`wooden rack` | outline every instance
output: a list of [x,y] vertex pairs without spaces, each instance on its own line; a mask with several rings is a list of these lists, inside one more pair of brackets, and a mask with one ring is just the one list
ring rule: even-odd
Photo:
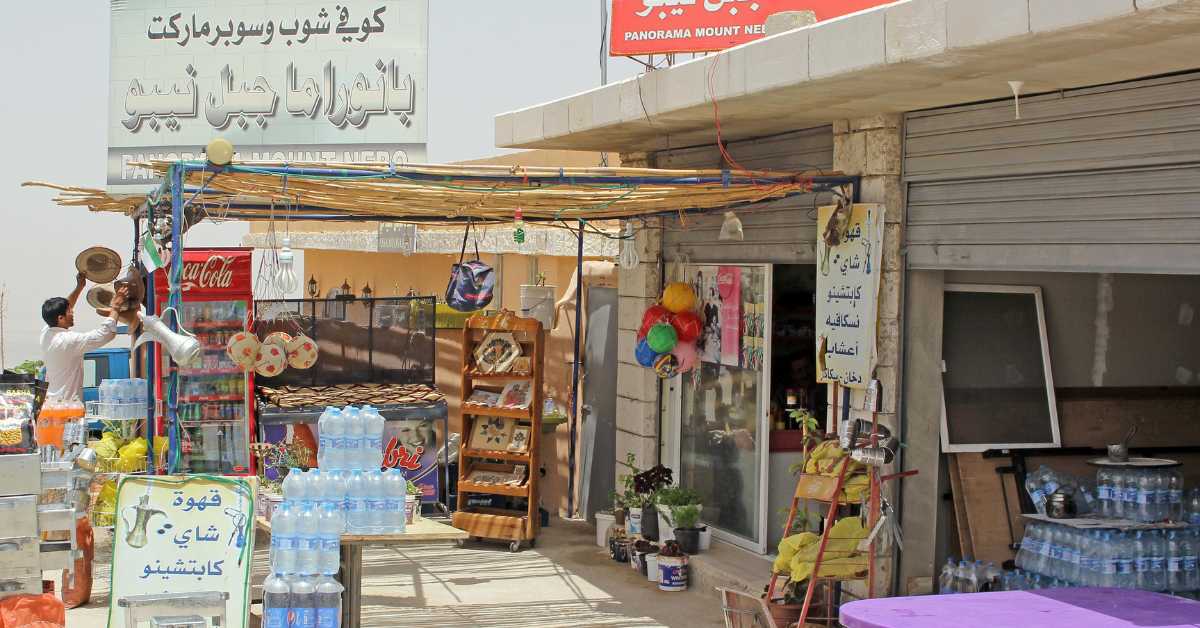
[[[505,311],[491,316],[477,314],[465,321],[463,341],[462,389],[463,436],[460,440],[458,491],[458,507],[452,518],[453,526],[468,533],[472,538],[508,541],[511,552],[517,552],[526,541],[532,548],[540,528],[539,497],[540,458],[539,454],[543,401],[543,372],[544,336],[541,323],[535,319],[517,317],[511,312]],[[475,358],[476,349],[492,332],[509,332],[521,348],[521,356],[530,358],[529,373],[481,373]],[[488,417],[497,417],[514,420],[517,426],[529,427],[528,444],[523,452],[471,447],[477,421]],[[531,394],[528,408],[498,408],[466,404],[477,388],[495,389],[512,382],[530,382]],[[470,479],[477,471],[502,471],[515,465],[525,465],[526,479],[517,485],[475,482]],[[510,503],[508,508],[481,507],[468,505],[472,495],[501,495]]]

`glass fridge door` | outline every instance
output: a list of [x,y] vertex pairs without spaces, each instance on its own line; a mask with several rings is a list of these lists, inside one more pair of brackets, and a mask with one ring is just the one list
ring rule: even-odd
[[196,335],[203,344],[203,357],[199,364],[181,369],[178,403],[183,455],[182,469],[189,473],[244,474],[249,472],[249,429],[247,411],[247,374],[230,360],[225,351],[227,339],[244,328],[247,306],[244,300],[185,302],[183,308],[184,327]]

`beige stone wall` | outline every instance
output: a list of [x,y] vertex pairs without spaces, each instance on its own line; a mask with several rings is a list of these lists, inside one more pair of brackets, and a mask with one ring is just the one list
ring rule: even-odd
[[[659,401],[659,380],[653,371],[637,364],[634,355],[637,342],[636,336],[644,311],[657,300],[661,283],[660,267],[662,244],[661,225],[655,219],[638,231],[635,242],[640,260],[638,267],[631,270],[620,269],[618,273],[618,339],[616,441],[616,457],[619,464],[624,462],[628,453],[634,453],[639,467],[646,468],[658,462]],[[626,473],[625,467],[618,464],[615,471],[618,478]]]
[[[877,342],[878,364],[875,375],[883,390],[877,421],[899,435],[899,398],[901,339],[901,319],[904,272],[902,256],[905,216],[904,189],[900,180],[902,160],[901,155],[902,117],[898,115],[880,115],[866,118],[836,121],[834,125],[834,169],[849,175],[861,175],[860,201],[866,203],[882,203],[885,207],[884,250],[877,322]],[[892,548],[884,548],[877,561],[876,591],[880,596],[891,592]],[[884,494],[895,505],[896,487],[893,483],[884,487]],[[884,468],[883,473],[895,472],[894,464]],[[861,418],[870,420],[870,415],[862,414]],[[860,395],[853,395],[852,400],[860,399]]]

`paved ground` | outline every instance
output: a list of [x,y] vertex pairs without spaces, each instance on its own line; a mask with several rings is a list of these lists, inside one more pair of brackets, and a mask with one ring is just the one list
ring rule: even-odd
[[[514,627],[599,626],[626,627],[656,626],[723,627],[718,599],[709,592],[691,590],[680,593],[663,593],[625,565],[614,564],[595,544],[591,527],[557,521],[544,530],[536,548],[513,554],[500,544],[468,544],[465,548],[433,547],[370,550],[364,553],[363,627]],[[106,535],[98,531],[95,581],[91,605],[67,613],[70,628],[104,627],[107,615],[110,544]],[[260,535],[255,558],[255,598],[262,596],[257,587],[265,574],[267,538]]]

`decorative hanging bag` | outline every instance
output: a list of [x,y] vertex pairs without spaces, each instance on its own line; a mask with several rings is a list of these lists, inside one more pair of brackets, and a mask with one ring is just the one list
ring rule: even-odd
[[446,303],[452,308],[461,312],[473,312],[484,308],[492,301],[495,281],[494,269],[479,259],[478,242],[475,242],[476,260],[464,262],[466,248],[473,222],[469,220],[465,234],[459,262],[452,267],[451,275],[445,296]]

